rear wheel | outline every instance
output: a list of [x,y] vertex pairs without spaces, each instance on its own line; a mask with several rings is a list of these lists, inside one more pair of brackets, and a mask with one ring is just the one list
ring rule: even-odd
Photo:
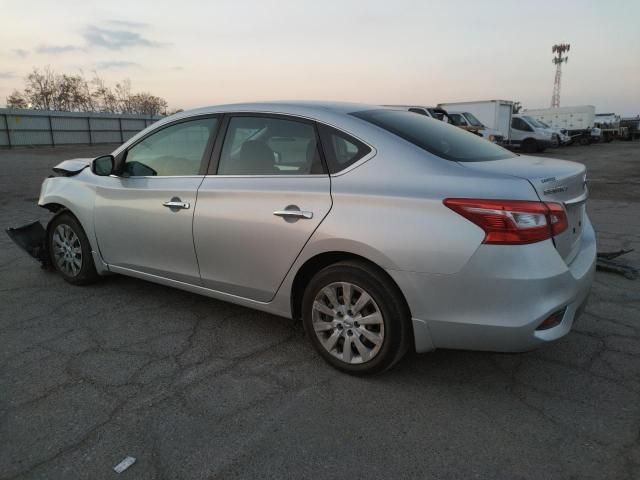
[[363,262],[345,261],[324,268],[313,277],[306,289],[303,298],[303,323],[311,342],[323,358],[334,367],[351,374],[369,374],[383,371],[393,366],[408,350],[410,343],[410,315],[403,298],[397,287],[383,273]]
[[530,138],[523,140],[522,146],[522,150],[526,153],[536,153],[538,150],[538,145],[536,140],[531,138]]
[[86,235],[80,224],[74,216],[66,212],[55,216],[48,227],[48,245],[51,263],[54,267],[67,282],[77,285],[83,285],[95,282],[99,277],[96,271],[91,252],[91,248]]

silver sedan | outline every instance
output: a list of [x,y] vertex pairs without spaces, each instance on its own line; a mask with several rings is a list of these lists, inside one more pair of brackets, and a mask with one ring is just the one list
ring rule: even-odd
[[37,242],[32,234],[30,250],[52,265],[70,284],[85,284],[111,273],[129,275],[302,321],[312,344],[327,362],[351,374],[379,372],[393,366],[410,348],[422,353],[436,348],[523,351],[560,338],[568,332],[585,301],[593,279],[596,254],[595,234],[585,211],[587,191],[583,164],[517,155],[458,128],[414,113],[369,105],[289,102],[217,106],[179,113],[150,126],[105,157],[68,160],[54,168],[56,175],[44,181],[38,205],[56,213]]

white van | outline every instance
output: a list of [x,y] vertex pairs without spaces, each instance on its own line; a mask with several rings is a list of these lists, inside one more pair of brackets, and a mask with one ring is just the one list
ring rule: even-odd
[[524,152],[529,153],[541,152],[554,145],[554,134],[549,130],[536,122],[533,118],[526,115],[518,114],[513,114],[511,124],[511,145],[518,148]]

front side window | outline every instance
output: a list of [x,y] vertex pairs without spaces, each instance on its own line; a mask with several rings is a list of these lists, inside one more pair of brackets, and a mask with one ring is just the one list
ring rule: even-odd
[[190,176],[199,174],[202,158],[211,135],[215,133],[218,120],[214,118],[205,118],[183,122],[163,128],[142,140],[127,151],[124,167],[124,176]]
[[512,128],[522,131],[532,131],[532,129],[525,121],[520,118],[513,118],[512,121]]
[[496,160],[516,157],[513,153],[486,140],[472,133],[443,122],[397,110],[370,110],[352,113],[356,117],[375,125],[443,159],[460,162],[470,162]]
[[315,127],[310,123],[271,117],[238,116],[230,119],[221,154],[217,175],[291,175],[323,174],[324,172],[319,152]]
[[460,126],[466,126],[467,124],[466,120],[465,120],[461,114],[453,113],[449,113],[448,117],[449,117],[450,121],[453,125]]

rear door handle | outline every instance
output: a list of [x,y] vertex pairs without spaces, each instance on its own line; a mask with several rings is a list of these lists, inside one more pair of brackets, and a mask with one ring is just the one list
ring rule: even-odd
[[289,206],[282,210],[277,210],[272,213],[275,215],[287,219],[294,219],[298,218],[311,219],[313,218],[313,212],[300,210],[297,206]]
[[182,202],[179,197],[175,197],[168,201],[161,204],[165,207],[169,208],[174,211],[176,210],[183,209],[189,209],[190,207],[190,203],[188,202]]

